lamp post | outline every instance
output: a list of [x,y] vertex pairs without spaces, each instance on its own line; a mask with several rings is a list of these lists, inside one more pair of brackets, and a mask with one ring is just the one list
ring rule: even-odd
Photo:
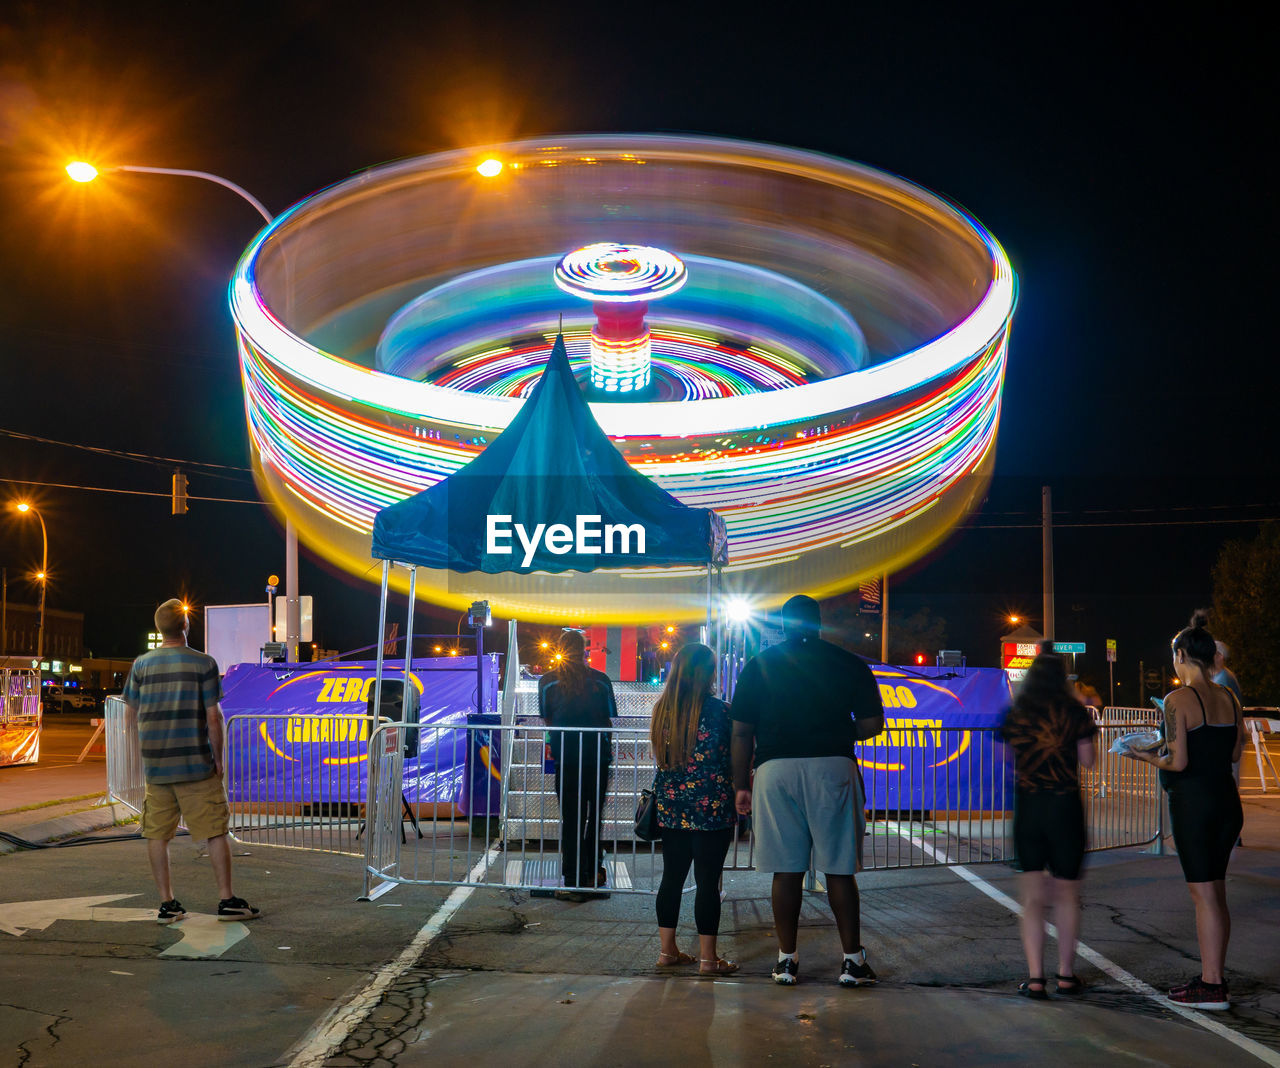
[[[84,161],[73,161],[64,168],[72,180],[81,183],[91,182],[102,173],[128,172],[197,178],[217,184],[235,193],[251,205],[269,225],[274,217],[259,200],[238,184],[215,174],[197,170],[131,165],[115,165],[99,169]],[[285,546],[286,552],[285,578],[286,616],[286,642],[289,660],[297,661],[300,635],[300,602],[298,592],[298,545],[296,528],[291,518],[286,516]]]
[[40,513],[26,501],[16,503],[16,510],[22,513],[30,513],[36,516],[40,523],[43,547],[41,569],[39,577],[41,583],[40,612],[37,646],[37,663],[43,660],[43,644],[45,629],[45,611],[48,569],[47,564],[48,553],[47,548],[47,531],[45,523]]

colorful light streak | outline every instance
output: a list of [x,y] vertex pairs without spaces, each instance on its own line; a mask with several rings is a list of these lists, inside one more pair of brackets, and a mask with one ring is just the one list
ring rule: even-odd
[[[688,504],[715,508],[727,520],[732,573],[756,575],[766,600],[803,588],[818,594],[835,592],[884,567],[887,559],[905,562],[935,542],[961,517],[990,471],[1017,282],[1001,248],[975,220],[936,202],[964,223],[989,256],[990,278],[971,312],[946,333],[896,358],[850,373],[808,382],[796,364],[757,345],[738,351],[696,331],[654,330],[658,378],[678,400],[592,404],[597,420],[635,467]],[[238,333],[248,422],[267,493],[353,571],[368,569],[356,546],[367,538],[376,510],[444,479],[478,454],[513,417],[537,372],[546,341],[492,342],[424,382],[411,381],[336,357],[293,333],[268,309],[255,281],[256,259],[286,214],[248,249],[231,284],[231,302]],[[658,610],[653,599],[636,608],[626,604],[628,588],[659,590],[672,579],[686,588],[696,568],[573,575],[575,589],[598,593],[595,618],[638,619]],[[534,579],[508,596],[495,595],[527,619],[554,619],[565,610]],[[442,602],[460,601],[443,574],[436,582],[419,571],[419,591]],[[702,610],[696,598],[664,605],[673,618],[695,618]],[[585,331],[569,335],[571,356],[582,363]]]

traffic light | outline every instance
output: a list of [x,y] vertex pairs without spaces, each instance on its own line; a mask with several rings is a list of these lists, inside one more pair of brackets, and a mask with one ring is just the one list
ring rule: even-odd
[[172,477],[172,515],[182,515],[187,513],[187,487],[188,483],[187,476],[179,471],[175,471]]
[[924,665],[926,661],[925,655],[922,653],[917,653],[915,657],[915,661],[916,665]]

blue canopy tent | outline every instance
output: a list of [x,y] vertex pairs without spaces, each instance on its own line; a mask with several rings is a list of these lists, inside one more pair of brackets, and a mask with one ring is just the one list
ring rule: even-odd
[[[712,510],[689,507],[632,468],[597,423],[570,369],[562,335],[557,337],[543,375],[512,422],[479,456],[440,483],[376,513],[372,538],[372,557],[383,561],[379,635],[385,634],[389,570],[394,562],[410,568],[409,617],[406,633],[406,665],[411,656],[416,568],[420,566],[466,572],[592,571],[600,568],[705,565],[708,570],[708,625],[710,621],[712,571],[728,561],[725,521]],[[379,688],[383,644],[378,642]]]

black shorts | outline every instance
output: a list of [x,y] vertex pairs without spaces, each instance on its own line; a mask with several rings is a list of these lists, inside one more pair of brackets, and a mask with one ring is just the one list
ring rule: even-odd
[[1013,830],[1017,867],[1024,872],[1048,870],[1054,877],[1066,880],[1078,880],[1081,874],[1086,844],[1085,820],[1083,804],[1078,792],[1060,794],[1020,790],[1016,792]]

